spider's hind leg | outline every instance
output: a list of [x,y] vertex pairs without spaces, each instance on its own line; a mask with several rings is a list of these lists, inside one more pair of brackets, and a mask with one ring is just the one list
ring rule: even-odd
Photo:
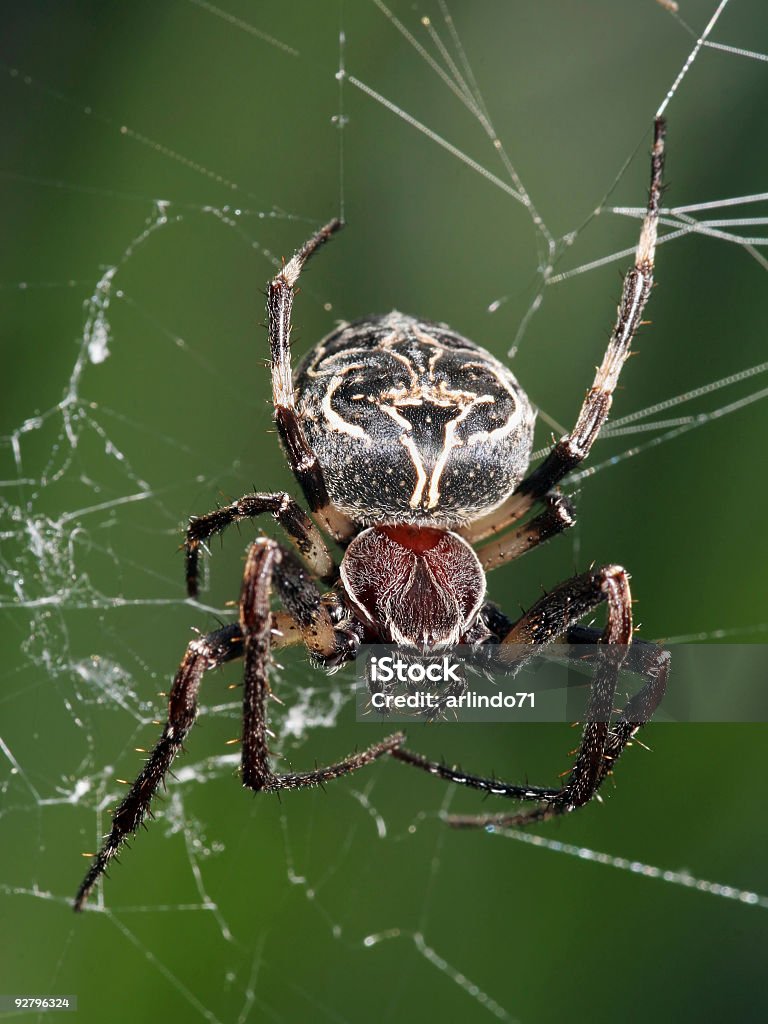
[[320,463],[304,432],[295,402],[290,350],[291,318],[296,283],[307,260],[336,232],[344,225],[336,218],[322,228],[300,248],[268,285],[267,305],[274,412],[276,425],[292,471],[303,491],[311,511],[335,539],[341,542],[349,540],[355,531],[354,523],[331,503]]

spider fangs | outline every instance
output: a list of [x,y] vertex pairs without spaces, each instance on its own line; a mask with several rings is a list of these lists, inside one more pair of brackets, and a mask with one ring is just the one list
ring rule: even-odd
[[[555,587],[514,622],[485,600],[485,573],[516,558],[574,523],[573,509],[556,485],[587,455],[607,417],[618,378],[651,290],[661,192],[665,126],[660,118],[655,123],[650,193],[633,267],[628,271],[608,346],[574,427],[528,475],[534,417],[529,401],[509,370],[491,355],[446,327],[395,313],[342,326],[312,350],[292,376],[289,340],[294,289],[304,263],[342,225],[335,219],[309,240],[270,282],[267,301],[275,420],[288,461],[309,505],[313,519],[286,493],[254,493],[190,522],[185,543],[188,593],[196,596],[200,546],[233,523],[269,512],[286,532],[295,550],[261,536],[247,550],[237,621],[190,642],[170,690],[167,724],[134,784],[115,812],[112,827],[77,892],[74,907],[79,910],[123,843],[141,824],[195,720],[202,674],[235,658],[243,658],[242,783],[257,792],[316,786],[359,769],[386,755],[455,783],[536,806],[529,811],[448,818],[457,826],[524,825],[575,810],[593,797],[630,740],[658,706],[667,682],[668,654],[633,637],[628,573],[616,565],[593,568]],[[531,650],[559,639],[571,645],[599,643],[605,656],[597,660],[578,755],[562,787],[520,785],[468,774],[407,750],[399,732],[337,763],[306,772],[277,774],[269,760],[267,719],[269,652],[287,644],[304,642],[314,662],[331,670],[353,659],[364,642],[395,642],[411,650],[431,652],[463,644],[529,645]],[[642,678],[642,686],[615,717],[611,718],[621,665]],[[602,602],[608,607],[603,631],[577,625]],[[325,542],[324,531],[345,550],[339,566]],[[271,610],[273,588],[284,610]],[[514,525],[539,505],[540,511],[522,525]],[[317,580],[332,588],[322,594]]]

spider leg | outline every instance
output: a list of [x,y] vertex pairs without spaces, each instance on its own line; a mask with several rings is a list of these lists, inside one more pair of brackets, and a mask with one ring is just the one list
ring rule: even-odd
[[[303,641],[318,659],[327,663],[349,657],[356,646],[356,639],[332,626],[328,598],[322,599],[303,568],[288,551],[270,540],[255,543],[246,570],[243,603],[247,610],[241,619],[256,627],[248,634],[242,624],[231,624],[189,643],[169,692],[167,724],[135,782],[114,813],[111,829],[79,888],[72,907],[81,912],[93,888],[129,837],[136,832],[150,813],[151,803],[182,747],[197,715],[197,697],[203,673],[235,659],[246,657],[245,720],[243,749],[244,783],[249,776],[253,784],[253,767],[266,766],[265,779],[274,783],[251,788],[278,789],[315,785],[355,770],[388,752],[404,738],[399,733],[337,764],[301,775],[273,776],[266,760],[266,723],[264,704],[269,692],[265,659],[258,668],[261,653]],[[296,614],[269,611],[268,594],[265,607],[263,599],[264,561],[252,554],[269,551],[274,563],[274,550],[292,566],[279,590],[284,601]]]
[[270,598],[273,584],[290,615],[301,630],[304,642],[314,657],[327,665],[336,665],[355,657],[359,640],[355,636],[334,627],[329,611],[314,583],[289,551],[273,540],[261,537],[251,547],[246,561],[241,598],[241,628],[245,641],[242,765],[242,780],[244,785],[256,791],[273,791],[317,786],[360,769],[395,749],[405,739],[400,732],[339,762],[307,772],[276,774],[270,767],[267,740],[266,702],[269,694],[268,671],[271,641]]
[[[448,822],[459,827],[520,825],[542,820],[574,810],[591,799],[628,741],[639,727],[622,722],[628,711],[638,716],[641,709],[645,713],[660,700],[663,693],[663,680],[657,680],[655,687],[650,680],[628,706],[612,730],[609,724],[621,666],[632,638],[631,596],[626,571],[616,566],[608,566],[588,572],[564,582],[540,600],[507,631],[501,645],[529,645],[532,658],[537,648],[555,641],[579,620],[603,602],[608,604],[607,625],[596,637],[602,654],[596,667],[579,751],[567,782],[560,788],[517,785],[492,778],[472,775],[425,758],[402,747],[392,750],[392,757],[446,780],[488,793],[522,801],[536,801],[541,805],[532,811],[488,816],[452,816]],[[519,666],[528,658],[515,658],[514,664]]]
[[343,224],[335,218],[322,228],[298,250],[292,258],[273,279],[268,288],[267,303],[273,397],[276,425],[291,468],[305,495],[311,511],[317,515],[332,536],[338,540],[349,539],[355,531],[353,521],[332,506],[319,462],[304,433],[295,403],[290,352],[291,315],[295,286],[304,264]]
[[175,677],[169,696],[167,722],[162,734],[133,785],[114,813],[111,829],[100,851],[94,859],[78,891],[73,905],[76,912],[82,910],[92,889],[128,837],[138,829],[149,812],[152,799],[162,783],[196,718],[198,689],[204,672],[243,655],[243,635],[238,625],[230,625],[194,640],[189,644]]
[[286,492],[250,494],[227,506],[215,510],[203,516],[190,518],[184,545],[187,591],[190,598],[198,595],[200,546],[213,536],[223,531],[231,524],[267,513],[271,514],[286,532],[315,574],[323,580],[330,581],[336,577],[336,566],[319,530],[302,508]]
[[608,416],[621,369],[628,356],[633,338],[642,320],[642,315],[653,285],[654,259],[661,197],[664,154],[665,120],[659,117],[655,122],[651,164],[651,179],[648,204],[635,256],[635,263],[625,277],[616,321],[602,363],[598,368],[592,385],[586,396],[573,430],[558,441],[543,462],[522,481],[511,496],[490,515],[480,518],[460,532],[469,540],[475,542],[500,531],[522,517],[586,457]]
[[[615,762],[642,726],[652,718],[665,694],[671,659],[670,652],[653,643],[639,639],[634,639],[628,651],[623,667],[646,680],[641,690],[630,699],[611,726],[606,744],[604,776],[610,774]],[[575,626],[566,631],[565,642],[575,648],[579,645],[592,645],[599,642],[601,631],[587,627]]]
[[484,571],[488,572],[519,557],[553,537],[575,525],[576,521],[573,505],[569,499],[557,492],[551,492],[541,499],[546,506],[544,511],[528,522],[514,530],[479,547],[476,552]]
[[[292,470],[304,493],[312,512],[316,514],[331,535],[338,540],[348,539],[356,530],[349,518],[334,508],[330,500],[320,464],[303,431],[294,398],[290,349],[291,315],[296,282],[305,263],[343,224],[335,218],[307,241],[273,279],[268,287],[267,304],[273,398],[276,424]],[[269,512],[280,522],[316,574],[322,579],[331,580],[335,573],[335,565],[318,529],[302,509],[285,493],[247,495],[231,505],[190,521],[185,543],[187,588],[190,596],[197,596],[199,545],[234,522]]]
[[[635,639],[629,648],[623,667],[642,677],[645,681],[639,692],[628,701],[608,730],[598,773],[594,781],[593,795],[602,783],[612,772],[618,758],[643,725],[650,720],[664,696],[670,665],[670,653],[654,644]],[[451,815],[447,820],[451,826],[459,828],[486,827],[517,827],[543,821],[576,808],[561,803],[566,788],[557,792],[554,802],[550,796],[545,797],[540,807],[527,812],[491,815]],[[602,635],[600,631],[582,627],[573,627],[567,631],[565,643],[572,645],[585,644],[591,645],[600,642]]]

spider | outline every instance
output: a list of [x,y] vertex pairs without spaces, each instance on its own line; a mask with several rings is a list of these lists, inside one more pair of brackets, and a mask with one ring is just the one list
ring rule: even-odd
[[[305,262],[343,225],[335,219],[315,234],[282,268],[268,286],[267,304],[274,414],[281,443],[313,517],[286,493],[255,493],[189,522],[185,542],[187,591],[197,595],[200,547],[237,521],[270,513],[291,540],[292,548],[263,535],[250,544],[245,561],[237,621],[190,642],[170,689],[167,724],[138,777],[115,812],[110,831],[78,890],[73,907],[79,911],[125,840],[139,828],[195,720],[202,674],[234,659],[243,659],[242,785],[256,791],[278,791],[317,786],[356,771],[386,755],[454,783],[537,806],[514,813],[450,817],[452,825],[496,827],[540,822],[588,803],[636,732],[651,716],[664,694],[668,668],[666,652],[634,638],[628,573],[616,564],[594,568],[555,587],[514,622],[485,600],[485,573],[518,557],[574,524],[573,506],[555,487],[587,456],[608,414],[619,376],[651,290],[662,185],[665,123],[655,121],[649,198],[633,266],[626,275],[613,333],[572,431],[555,443],[545,460],[528,473],[535,415],[527,397],[510,371],[486,351],[445,326],[394,313],[344,324],[319,343],[292,374],[290,350],[291,315],[295,286]],[[266,710],[270,651],[289,644],[304,643],[314,663],[330,671],[354,659],[363,643],[392,643],[427,654],[462,645],[545,645],[558,640],[574,645],[599,643],[609,654],[595,671],[579,750],[566,781],[558,788],[511,784],[462,772],[409,751],[400,732],[336,763],[305,772],[278,774],[270,764]],[[610,719],[622,663],[645,681],[612,723]],[[605,601],[608,621],[602,632],[577,623]],[[338,565],[322,536],[324,531],[344,550]],[[273,589],[285,610],[270,609]]]

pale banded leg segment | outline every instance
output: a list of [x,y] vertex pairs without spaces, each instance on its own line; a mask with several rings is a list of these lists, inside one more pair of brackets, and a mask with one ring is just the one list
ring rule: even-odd
[[544,511],[520,527],[479,547],[476,552],[484,571],[488,572],[519,557],[555,536],[575,525],[576,521],[573,506],[570,500],[561,494],[554,492],[545,496],[542,500],[546,507]]
[[665,121],[659,117],[654,124],[654,140],[651,159],[651,179],[648,203],[635,256],[635,263],[625,277],[616,321],[602,363],[598,368],[592,385],[585,399],[573,430],[558,441],[543,462],[520,483],[511,497],[490,515],[480,518],[460,532],[467,539],[476,542],[503,530],[524,516],[535,503],[541,500],[589,454],[591,448],[608,416],[621,369],[629,354],[632,341],[642,319],[642,315],[653,285],[653,273],[659,214],[663,184]]
[[295,404],[290,349],[291,315],[296,282],[307,260],[336,232],[343,226],[341,221],[333,219],[302,246],[271,282],[268,289],[267,304],[273,396],[276,425],[292,471],[303,490],[311,511],[319,518],[329,533],[339,541],[349,539],[355,532],[353,521],[332,506],[319,462],[304,433]]

